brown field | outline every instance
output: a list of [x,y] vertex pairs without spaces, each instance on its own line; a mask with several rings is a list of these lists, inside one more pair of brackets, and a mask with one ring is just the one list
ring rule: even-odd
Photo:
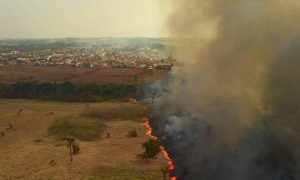
[[103,69],[94,69],[78,67],[49,66],[0,66],[0,82],[8,83],[12,83],[17,81],[28,80],[37,80],[43,82],[62,82],[66,80],[76,83],[92,82],[103,83],[107,83],[126,84],[135,83],[136,79],[139,83],[143,82],[147,82],[162,78],[165,74],[167,73],[163,71],[147,72],[145,70],[137,69],[115,69],[111,68]]
[[[109,103],[111,102],[86,104],[82,103],[73,103],[67,104],[63,103],[21,100],[0,100],[0,132],[4,132],[4,136],[0,136],[0,179],[56,179],[60,180],[71,179],[117,179],[128,179],[132,180],[137,179],[162,179],[162,174],[159,169],[166,166],[166,161],[161,154],[155,159],[147,163],[143,160],[137,159],[136,155],[143,151],[141,144],[148,139],[145,134],[145,127],[141,125],[144,121],[140,118],[136,119],[97,119],[105,124],[101,138],[93,141],[78,141],[81,148],[80,154],[74,156],[73,162],[70,162],[68,149],[65,141],[57,140],[54,136],[50,135],[48,129],[54,121],[60,118],[71,116],[85,118],[82,114],[89,108],[98,109],[104,109],[121,108],[128,103]],[[138,137],[134,138],[130,138],[126,137],[128,131],[134,129],[138,132]],[[8,123],[12,123],[12,129],[8,129]],[[108,131],[112,137],[105,138]],[[18,115],[19,108],[23,111]]]

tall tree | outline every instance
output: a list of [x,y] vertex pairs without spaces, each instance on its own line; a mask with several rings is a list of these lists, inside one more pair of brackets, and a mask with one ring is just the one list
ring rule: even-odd
[[69,148],[70,160],[71,162],[73,159],[72,155],[73,153],[73,143],[75,142],[75,138],[69,137],[70,138],[66,138],[67,142],[68,142],[67,147]]
[[158,141],[157,140],[149,139],[149,140],[143,143],[144,151],[143,153],[138,155],[138,157],[144,159],[148,162],[150,160],[148,159],[152,159],[156,157],[156,156],[160,151],[160,145]]

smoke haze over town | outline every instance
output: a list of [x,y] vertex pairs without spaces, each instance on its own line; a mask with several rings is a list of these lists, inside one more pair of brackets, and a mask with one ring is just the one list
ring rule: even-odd
[[300,26],[300,1],[296,0],[76,0],[0,0],[0,179],[38,179],[46,177],[57,179],[79,179],[186,180],[300,180]]

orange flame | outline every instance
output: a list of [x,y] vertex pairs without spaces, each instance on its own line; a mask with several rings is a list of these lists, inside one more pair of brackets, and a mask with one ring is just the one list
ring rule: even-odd
[[[165,148],[161,145],[160,144],[160,149],[163,155],[167,160],[168,161],[169,171],[170,171],[174,170],[175,166],[174,162],[173,161],[170,157],[168,153]],[[147,129],[147,131],[146,135],[151,138],[155,140],[159,140],[158,139],[157,137],[153,135],[153,131],[150,125],[150,123],[149,118],[145,118],[145,125]],[[176,180],[176,177],[171,177],[171,180]]]

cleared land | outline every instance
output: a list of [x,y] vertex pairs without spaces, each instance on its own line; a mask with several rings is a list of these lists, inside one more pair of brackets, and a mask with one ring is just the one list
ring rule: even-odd
[[148,82],[153,80],[160,79],[167,73],[163,71],[148,72],[144,70],[140,69],[115,69],[111,68],[103,69],[94,69],[78,67],[49,66],[0,66],[0,82],[8,83],[12,83],[17,81],[32,80],[37,80],[43,82],[62,82],[66,80],[76,83],[81,83],[92,82],[103,83],[130,84],[138,82]]
[[[148,139],[145,134],[145,127],[141,125],[143,121],[141,117],[141,107],[127,103],[92,103],[88,105],[83,103],[65,103],[19,100],[5,100],[0,100],[0,132],[4,132],[4,136],[0,136],[0,179],[71,179],[99,179],[103,180],[108,179],[150,179],[162,179],[162,174],[159,169],[166,166],[166,161],[161,154],[156,159],[152,160],[148,163],[142,160],[137,159],[136,155],[142,152],[142,143]],[[49,132],[49,129],[56,121],[67,118],[69,120],[73,118],[91,123],[98,121],[104,124],[99,127],[100,138],[86,141],[78,140],[81,149],[80,154],[74,156],[73,162],[70,162],[66,141],[60,140]],[[112,112],[112,109],[120,109],[115,113],[124,113],[128,112],[131,114],[123,115],[128,119],[121,119],[115,114],[108,116],[105,112]],[[137,131],[139,137],[133,138],[128,138],[127,133],[133,129]],[[101,110],[94,114],[95,117],[88,117],[89,113],[93,113],[97,109]],[[108,132],[111,138],[106,138]],[[11,122],[12,128],[8,129]],[[136,111],[132,110],[136,107]],[[126,112],[122,111],[124,108]]]

